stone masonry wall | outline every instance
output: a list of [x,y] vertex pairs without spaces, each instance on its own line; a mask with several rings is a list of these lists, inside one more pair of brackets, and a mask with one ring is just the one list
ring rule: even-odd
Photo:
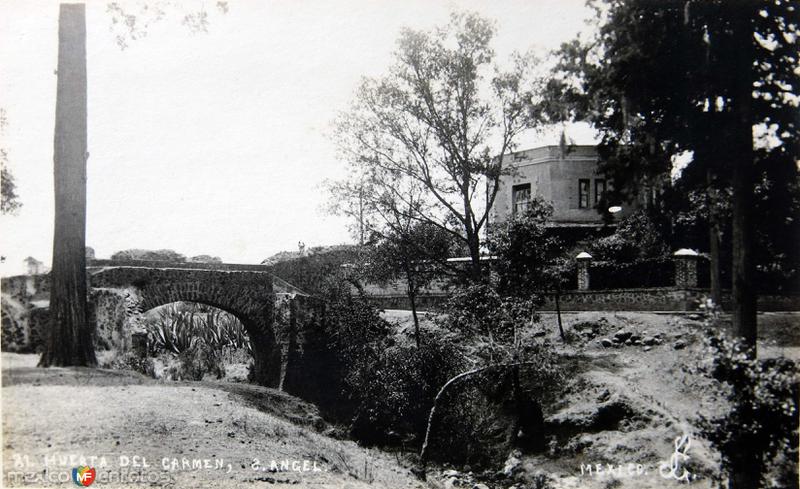
[[[686,288],[664,287],[661,288],[625,289],[590,291],[565,291],[560,298],[560,308],[564,311],[695,311],[704,297],[710,296],[710,290],[701,288]],[[800,311],[800,296],[759,296],[758,303],[758,311]],[[407,296],[374,296],[369,298],[371,303],[382,309],[410,309]],[[417,301],[419,311],[434,311],[441,307],[446,299],[446,294],[420,296]],[[555,310],[555,301],[553,296],[548,296],[539,310],[548,311]],[[730,293],[723,293],[723,308],[731,309]]]

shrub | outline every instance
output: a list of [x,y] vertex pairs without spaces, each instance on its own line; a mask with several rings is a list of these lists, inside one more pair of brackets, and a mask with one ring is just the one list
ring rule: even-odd
[[359,261],[359,252],[356,247],[346,246],[342,246],[312,254],[276,263],[271,266],[275,275],[309,293],[321,295],[327,295],[331,289],[343,285],[348,285],[342,279],[344,272],[342,267]]
[[601,238],[595,241],[590,245],[589,252],[594,258],[602,260],[607,260],[621,263],[634,261],[639,255],[640,251],[637,243],[631,241],[617,233]]
[[178,356],[178,363],[170,368],[168,372],[169,377],[175,380],[187,380],[198,381],[202,380],[206,373],[212,373],[218,379],[225,377],[225,370],[218,352],[208,347],[204,343],[200,342],[195,346],[181,352]]
[[397,345],[387,348],[372,372],[370,380],[360,391],[360,399],[358,411],[354,420],[351,432],[359,441],[376,444],[391,444],[401,440],[420,441],[425,432],[428,416],[437,392],[447,381],[465,367],[455,345],[443,337],[432,338],[429,331],[420,347],[409,345]]
[[740,341],[727,338],[723,333],[711,332],[707,342],[708,355],[712,358],[711,364],[703,369],[704,373],[723,384],[723,399],[728,405],[728,411],[721,417],[701,417],[704,434],[721,452],[723,468],[728,472],[744,460],[764,478],[766,469],[775,468],[777,454],[784,454],[788,460],[797,460],[798,450],[798,368],[794,362],[784,358],[756,359],[748,355],[746,349]]
[[535,294],[547,291],[559,291],[568,284],[571,261],[563,260],[564,244],[546,226],[552,214],[552,206],[541,199],[537,198],[530,202],[526,212],[492,228],[488,245],[492,254],[496,256],[494,267],[498,277],[497,290],[503,294],[529,298]]
[[543,419],[541,406],[554,401],[563,387],[565,377],[559,356],[546,340],[538,342],[522,334],[523,330],[536,316],[533,301],[500,295],[490,284],[476,284],[455,292],[445,306],[445,315],[441,321],[442,326],[458,332],[470,345],[463,348],[473,363],[474,370],[452,379],[436,403],[436,411],[431,414],[430,443],[435,448],[425,453],[434,453],[443,461],[474,466],[498,463],[514,443],[537,449],[543,447]]
[[483,467],[500,463],[514,445],[539,450],[544,449],[543,405],[553,402],[561,392],[566,376],[559,362],[559,357],[548,343],[524,345],[520,347],[519,360],[510,365],[506,362],[498,362],[460,375],[449,382],[436,402],[436,409],[431,417],[428,444],[423,455],[445,462]]
[[360,392],[369,380],[369,376],[389,342],[389,324],[381,318],[378,310],[367,301],[337,290],[326,297],[325,321],[320,324],[318,333],[306,336],[302,354],[297,359],[299,363],[296,370],[303,373],[301,380],[288,378],[292,391],[311,402],[316,403],[326,415],[344,423],[349,422],[360,401]]
[[165,249],[156,250],[134,249],[129,249],[116,252],[111,255],[111,259],[125,261],[131,260],[154,261],[185,262],[187,257],[173,250]]
[[104,368],[108,368],[120,370],[131,370],[142,374],[151,378],[156,378],[154,362],[151,358],[141,358],[131,352],[129,352],[122,355],[115,356]]
[[512,342],[519,327],[528,324],[537,318],[534,307],[534,301],[515,297],[501,296],[493,286],[487,283],[480,283],[463,287],[454,291],[443,306],[444,314],[440,322],[447,329],[457,331],[469,338],[479,335],[485,336],[491,344]]
[[655,220],[649,216],[646,210],[640,210],[621,220],[615,233],[609,236],[592,241],[589,252],[595,259],[619,262],[631,262],[640,259],[663,256],[669,251],[663,234]]

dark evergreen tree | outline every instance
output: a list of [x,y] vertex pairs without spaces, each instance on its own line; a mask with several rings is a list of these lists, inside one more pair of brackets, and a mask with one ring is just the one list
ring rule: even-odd
[[[756,356],[757,319],[756,246],[759,229],[757,187],[765,181],[763,174],[784,175],[787,199],[796,189],[800,125],[797,117],[800,76],[798,66],[798,12],[796,3],[783,0],[669,0],[658,2],[644,0],[613,0],[596,4],[600,24],[596,36],[586,43],[577,40],[562,47],[560,63],[550,84],[547,110],[554,119],[587,119],[600,130],[602,169],[613,183],[612,197],[623,199],[642,188],[661,185],[669,175],[676,155],[692,155],[691,166],[700,165],[711,186],[731,190],[731,226],[733,313],[734,330],[750,356]],[[748,438],[754,434],[743,427],[736,440],[722,456],[730,458],[729,486],[733,489],[757,488],[761,481],[761,454],[749,449]],[[736,395],[741,408],[753,401],[744,389]],[[767,138],[754,138],[754,133],[765,133]]]

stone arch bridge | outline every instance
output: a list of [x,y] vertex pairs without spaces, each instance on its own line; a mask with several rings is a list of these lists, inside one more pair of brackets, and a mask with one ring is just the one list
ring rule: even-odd
[[90,260],[87,264],[89,291],[90,320],[95,326],[95,342],[97,348],[115,348],[121,351],[132,350],[138,332],[144,332],[143,314],[150,309],[178,301],[197,302],[218,308],[235,316],[244,325],[253,348],[254,374],[258,383],[291,391],[306,380],[302,368],[305,338],[321,326],[324,319],[324,303],[273,275],[269,266],[210,263],[176,263],[149,261]]

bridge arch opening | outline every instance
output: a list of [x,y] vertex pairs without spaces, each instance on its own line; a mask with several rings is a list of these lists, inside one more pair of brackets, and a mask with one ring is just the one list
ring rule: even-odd
[[247,317],[227,307],[205,301],[175,301],[156,306],[143,311],[143,325],[147,333],[148,343],[148,355],[154,358],[154,365],[158,376],[175,380],[192,380],[213,379],[240,382],[254,381],[252,371],[254,364],[253,341],[246,325]]
[[[275,309],[276,295],[273,288],[274,277],[265,270],[209,269],[174,264],[169,267],[163,264],[141,263],[136,266],[129,264],[95,264],[90,269],[90,282],[93,292],[97,297],[96,329],[99,337],[111,336],[111,343],[121,344],[123,349],[133,348],[133,331],[142,331],[138,324],[144,312],[173,302],[194,302],[216,307],[234,315],[244,326],[252,347],[254,382],[268,387],[280,387],[285,363],[283,359],[283,332],[275,326]],[[113,331],[109,334],[101,319],[106,316],[112,317]],[[113,342],[115,334],[120,340]]]

